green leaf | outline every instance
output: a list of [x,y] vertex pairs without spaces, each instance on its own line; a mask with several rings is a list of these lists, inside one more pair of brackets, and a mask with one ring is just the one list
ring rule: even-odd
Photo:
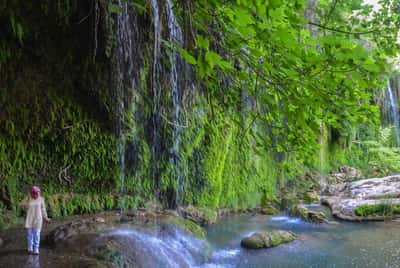
[[208,63],[212,69],[215,66],[213,65],[218,65],[218,63],[222,61],[222,59],[220,55],[212,51],[207,51],[205,55],[205,58]]
[[207,50],[209,49],[209,40],[204,37],[201,35],[197,35],[197,43],[199,47],[204,49]]
[[197,64],[197,60],[191,55],[190,55],[188,51],[182,48],[179,48],[179,52],[185,61],[192,65],[196,65]]

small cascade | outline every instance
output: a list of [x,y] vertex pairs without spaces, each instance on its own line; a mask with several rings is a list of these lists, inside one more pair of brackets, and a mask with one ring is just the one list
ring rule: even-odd
[[393,124],[396,137],[397,146],[400,146],[400,133],[399,126],[400,128],[399,121],[399,112],[397,104],[397,99],[392,88],[390,81],[389,80],[387,90],[390,103],[389,102],[390,107],[391,117],[391,123]]
[[120,207],[122,213],[124,209],[124,200],[123,196],[125,191],[125,158],[126,144],[124,126],[123,128],[125,117],[125,92],[132,91],[134,90],[134,77],[133,73],[134,69],[133,65],[132,44],[132,32],[129,11],[129,4],[125,1],[119,0],[118,4],[122,7],[122,11],[116,15],[116,25],[117,47],[115,55],[115,78],[117,105],[118,122],[117,123],[117,133],[119,141],[118,144],[118,150],[120,166],[121,194],[122,195]]
[[94,248],[105,244],[115,252],[119,252],[119,261],[122,267],[164,267],[168,268],[183,267],[196,267],[206,261],[210,252],[208,249],[208,244],[203,240],[194,237],[183,231],[172,227],[163,230],[159,233],[155,233],[151,231],[143,229],[119,229],[102,234],[95,242]]
[[[171,156],[170,161],[176,173],[176,206],[179,206],[180,202],[180,195],[183,191],[183,178],[182,169],[180,165],[180,157],[179,153],[180,139],[181,128],[180,123],[180,102],[181,82],[177,73],[182,73],[183,60],[176,50],[173,50],[170,57],[171,69],[170,76],[173,110],[172,108],[173,114],[172,119],[173,129],[172,138],[173,144],[171,150]],[[181,47],[183,46],[183,36],[182,31],[174,15],[171,0],[166,0],[166,7],[168,18],[169,40]]]

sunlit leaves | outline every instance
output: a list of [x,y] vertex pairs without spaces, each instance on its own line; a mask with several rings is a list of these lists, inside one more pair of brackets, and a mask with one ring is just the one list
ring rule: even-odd
[[[360,0],[339,1],[321,0],[314,13],[313,19],[317,18],[315,26],[307,27],[308,18],[304,17],[306,1],[257,0],[215,1],[211,8],[204,2],[196,4],[200,6],[194,16],[198,19],[197,24],[201,26],[195,40],[196,48],[194,53],[200,78],[208,77],[208,83],[214,81],[212,94],[224,104],[226,99],[241,101],[237,92],[244,90],[258,103],[255,109],[259,123],[269,125],[274,130],[270,133],[280,145],[279,149],[297,150],[306,146],[309,153],[317,141],[320,123],[340,129],[346,128],[350,124],[355,124],[375,115],[374,106],[370,105],[370,90],[377,85],[382,73],[387,66],[385,56],[394,52],[393,40],[384,38],[393,25],[389,18],[390,13],[379,12],[383,17],[378,18],[378,13],[372,17],[372,10]],[[229,76],[229,89],[219,86]],[[379,25],[383,31],[372,32]],[[215,72],[216,68],[224,72]],[[236,68],[231,68],[234,61]],[[389,27],[382,27],[388,23]]]
[[209,49],[209,39],[206,38],[201,35],[197,35],[197,44],[199,48],[207,50]]
[[190,64],[194,65],[198,63],[197,62],[195,58],[191,55],[190,55],[188,51],[182,48],[179,48],[179,51],[184,60]]

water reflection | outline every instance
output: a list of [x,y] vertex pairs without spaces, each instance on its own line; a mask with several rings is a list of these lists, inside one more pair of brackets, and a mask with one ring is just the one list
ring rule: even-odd
[[[252,267],[256,268],[267,267],[303,268],[316,267],[369,267],[373,268],[388,267],[400,267],[400,223],[392,222],[352,223],[339,221],[334,224],[314,224],[305,222],[300,219],[283,214],[272,216],[234,216],[210,226],[207,231],[207,236],[214,251],[211,261],[205,267],[230,267],[243,268]],[[263,230],[273,230],[280,229],[293,231],[298,235],[298,239],[293,242],[269,249],[255,250],[241,249],[240,244],[241,238],[256,231]],[[315,206],[315,210],[325,210]]]
[[26,266],[26,268],[40,268],[40,262],[39,255],[29,255],[27,259]]

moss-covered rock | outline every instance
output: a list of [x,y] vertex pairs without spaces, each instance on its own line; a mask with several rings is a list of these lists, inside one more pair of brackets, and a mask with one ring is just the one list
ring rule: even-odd
[[45,243],[52,245],[55,245],[62,242],[74,237],[78,236],[82,234],[88,234],[97,233],[113,227],[112,223],[98,222],[95,217],[92,219],[78,220],[67,223],[59,226],[52,230],[44,239]]
[[319,201],[319,193],[316,191],[311,190],[306,192],[305,192],[302,199],[305,201],[303,202],[310,203],[314,203]]
[[214,210],[209,209],[205,208],[198,208],[193,206],[190,206],[186,207],[182,207],[178,209],[179,213],[185,218],[193,221],[202,226],[212,224],[216,222],[217,218],[217,212]]
[[181,228],[182,229],[190,233],[194,236],[202,239],[206,239],[206,235],[205,230],[204,228],[200,226],[196,223],[191,220],[185,219],[180,217],[176,217],[170,216],[168,218],[171,223],[175,224]]
[[386,204],[379,204],[363,205],[359,206],[355,209],[355,213],[357,216],[366,217],[372,216],[373,217],[379,216],[383,217],[387,217],[396,216],[400,215],[400,204],[392,204],[388,203]]
[[310,210],[303,205],[299,204],[292,206],[289,211],[290,215],[299,217],[303,220],[307,222],[316,223],[327,223],[328,221],[326,216],[323,212],[319,212]]
[[298,197],[297,194],[298,193],[292,192],[282,191],[281,194],[281,199],[280,201],[281,207],[285,209],[288,208],[292,207],[294,205],[299,203],[300,202]]
[[277,246],[283,243],[285,243],[290,242],[296,239],[296,235],[293,233],[289,231],[279,230],[269,231],[263,231],[255,233],[250,236],[243,239],[242,239],[241,243],[242,247],[253,249],[268,248]]
[[267,215],[273,215],[278,213],[279,211],[278,209],[271,205],[265,207],[263,207],[260,209],[260,213]]

